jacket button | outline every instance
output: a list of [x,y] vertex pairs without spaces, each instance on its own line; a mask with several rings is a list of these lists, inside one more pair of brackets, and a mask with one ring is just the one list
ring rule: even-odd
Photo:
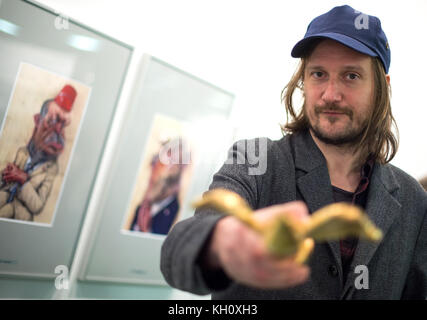
[[330,265],[328,269],[328,273],[333,277],[337,277],[339,273],[338,270],[338,268],[334,265]]

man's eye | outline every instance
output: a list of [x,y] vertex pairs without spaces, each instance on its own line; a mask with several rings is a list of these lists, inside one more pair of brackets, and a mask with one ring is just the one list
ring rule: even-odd
[[316,72],[312,72],[312,74],[314,77],[315,78],[319,79],[323,77],[324,75],[324,73],[320,71],[314,71]]
[[357,74],[353,73],[348,73],[346,76],[347,79],[350,80],[355,80],[359,78],[359,76]]

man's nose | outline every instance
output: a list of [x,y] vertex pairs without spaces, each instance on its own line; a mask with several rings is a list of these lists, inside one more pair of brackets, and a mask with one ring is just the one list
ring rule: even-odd
[[322,99],[327,103],[329,103],[340,102],[342,99],[342,95],[339,83],[335,80],[331,79],[326,84],[326,86],[322,95]]
[[54,129],[56,133],[59,133],[57,134],[61,133],[62,127],[61,123],[59,122],[58,121],[55,125]]

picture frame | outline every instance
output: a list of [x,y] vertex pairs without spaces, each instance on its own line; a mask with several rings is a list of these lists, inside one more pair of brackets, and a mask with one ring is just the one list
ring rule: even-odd
[[80,281],[93,281],[158,285],[167,285],[160,271],[160,249],[166,235],[155,230],[143,231],[128,230],[136,209],[150,181],[150,162],[153,166],[153,156],[160,154],[159,148],[162,138],[184,137],[190,142],[192,168],[186,176],[186,183],[181,183],[179,195],[180,201],[179,212],[173,224],[194,214],[190,203],[209,187],[214,172],[225,159],[232,140],[232,129],[228,122],[231,113],[234,96],[228,92],[177,68],[148,54],[144,54],[141,59],[130,103],[124,112],[123,120],[109,159],[105,159],[109,164],[104,167],[105,172],[98,180],[90,214],[91,218],[84,227],[84,237],[79,244],[77,264],[73,267]]
[[[16,139],[11,145],[10,154],[14,153],[18,146],[29,149],[25,142],[32,137],[31,118],[39,106],[40,98],[36,92],[42,92],[47,98],[55,100],[62,108],[66,105],[60,102],[60,96],[67,93],[61,86],[70,82],[83,89],[77,89],[77,100],[84,88],[88,95],[82,105],[69,145],[69,153],[66,160],[58,163],[59,169],[62,174],[61,179],[55,178],[56,185],[47,194],[48,198],[56,195],[50,207],[51,218],[37,223],[36,211],[32,220],[14,219],[19,216],[15,211],[0,218],[0,277],[9,277],[54,278],[56,267],[63,266],[70,270],[85,216],[113,121],[117,112],[118,104],[132,58],[134,50],[131,46],[105,35],[36,2],[27,0],[11,1],[1,1],[0,20],[0,40],[3,58],[0,62],[0,119],[3,129],[7,128],[9,123],[12,130],[0,132],[6,142]],[[9,117],[15,109],[31,107],[31,101],[38,101],[36,106],[27,112],[21,112],[22,117]],[[6,154],[0,168],[3,179],[6,165],[13,162],[12,156]],[[26,182],[21,183],[14,182],[18,187],[16,192],[21,193]],[[33,69],[23,77],[21,71],[28,67]],[[25,129],[25,133],[19,135],[14,133]],[[25,86],[23,90],[19,91],[21,84]],[[17,197],[9,196],[14,202]],[[51,92],[45,88],[52,88]],[[0,153],[5,154],[3,148]]]

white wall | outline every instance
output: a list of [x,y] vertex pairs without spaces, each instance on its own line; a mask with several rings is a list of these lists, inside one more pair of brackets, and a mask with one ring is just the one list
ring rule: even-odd
[[249,138],[257,136],[267,136],[275,139],[281,136],[278,124],[285,121],[284,109],[280,102],[280,92],[294,71],[297,61],[289,56],[294,44],[302,38],[311,19],[329,10],[334,6],[347,3],[360,11],[380,17],[391,47],[392,56],[390,72],[393,92],[392,102],[394,113],[400,130],[401,144],[397,157],[392,162],[417,178],[427,174],[427,135],[426,131],[427,105],[424,97],[426,66],[424,62],[427,47],[425,36],[427,29],[427,1],[374,1],[370,0],[346,1],[280,1],[266,0],[250,1],[216,0],[212,1],[198,0],[153,0],[147,1],[130,0],[37,0],[42,3],[82,23],[143,50],[169,63],[234,93],[236,97],[233,120],[238,127],[237,138]]

